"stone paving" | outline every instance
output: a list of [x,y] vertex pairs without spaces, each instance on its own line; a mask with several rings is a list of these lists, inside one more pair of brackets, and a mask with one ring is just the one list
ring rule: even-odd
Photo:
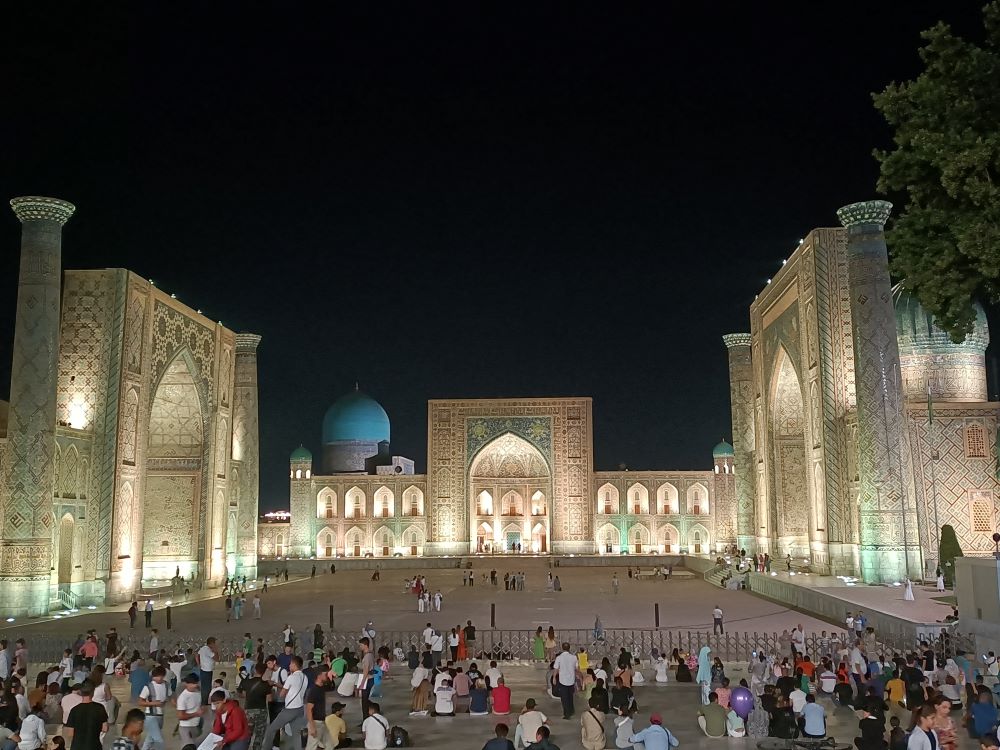
[[[319,623],[327,630],[330,604],[334,606],[335,630],[359,632],[367,620],[374,620],[377,630],[421,630],[428,620],[441,629],[472,619],[481,629],[490,626],[490,603],[495,603],[497,629],[573,628],[590,628],[599,614],[605,628],[653,628],[654,622],[653,604],[659,603],[661,629],[679,631],[712,630],[711,612],[716,603],[724,609],[729,631],[774,632],[801,622],[807,631],[829,629],[831,624],[743,592],[719,589],[696,576],[663,580],[630,580],[624,567],[560,567],[551,570],[560,577],[562,592],[546,591],[548,561],[543,558],[503,558],[476,561],[476,586],[463,586],[463,571],[455,569],[426,570],[430,590],[440,589],[445,599],[441,613],[418,614],[414,596],[403,593],[403,575],[418,570],[385,572],[380,582],[371,582],[371,571],[318,572],[315,578],[306,578],[273,587],[263,594],[263,618],[256,622],[248,605],[243,621],[227,623],[221,597],[172,606],[173,629],[178,635],[241,634],[248,630],[255,635],[277,634],[287,622],[300,633]],[[79,633],[93,627],[102,632],[113,625],[121,631],[129,626],[123,607],[68,617],[2,625],[7,632]],[[500,579],[506,570],[526,571],[525,591],[515,592],[483,584],[481,577],[492,565],[496,566]],[[165,617],[162,608],[154,613],[154,626],[165,632]],[[616,569],[620,581],[619,594],[612,593],[611,579]],[[143,626],[141,612],[136,627]]]

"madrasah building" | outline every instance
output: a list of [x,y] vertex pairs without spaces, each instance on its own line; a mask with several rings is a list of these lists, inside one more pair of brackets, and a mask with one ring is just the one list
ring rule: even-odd
[[815,572],[861,577],[868,582],[896,582],[934,569],[940,526],[951,524],[966,555],[991,554],[998,518],[997,428],[1000,403],[988,401],[985,356],[989,335],[984,311],[977,305],[974,331],[959,345],[952,342],[907,290],[890,283],[883,227],[891,206],[881,200],[850,205],[837,212],[843,227],[812,230],[750,306],[749,332],[723,336],[729,358],[733,445],[723,442],[714,448],[711,469],[690,471],[594,471],[590,398],[432,400],[428,404],[427,474],[415,474],[413,461],[391,454],[389,417],[378,403],[357,389],[335,402],[324,416],[319,461],[303,446],[290,454],[290,514],[272,516],[258,527],[261,558],[457,555],[520,551],[541,554],[713,554],[730,546],[805,560]]

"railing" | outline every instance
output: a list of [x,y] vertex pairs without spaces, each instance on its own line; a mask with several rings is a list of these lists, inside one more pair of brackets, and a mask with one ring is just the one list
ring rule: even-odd
[[[707,632],[646,629],[608,629],[598,633],[591,629],[562,629],[556,631],[556,643],[569,642],[572,652],[585,646],[593,659],[607,655],[613,660],[623,647],[637,658],[648,662],[654,648],[669,655],[675,648],[682,653],[697,654],[702,646],[710,646],[713,655],[727,662],[749,662],[755,653],[782,655],[783,639],[776,633],[745,632],[716,635]],[[504,661],[533,659],[534,630],[479,630],[469,658]],[[20,636],[27,640],[31,662],[38,665],[58,663],[64,648],[73,644],[73,636],[25,631],[13,631],[2,634],[11,644]],[[393,648],[398,644],[406,653],[411,645],[423,652],[423,631],[377,631],[375,645]],[[210,634],[191,634],[166,631],[161,627],[159,636],[160,646],[169,652],[190,648],[197,650]],[[329,631],[324,633],[323,649],[327,651],[357,650],[360,632]],[[934,643],[937,651],[950,656],[960,649],[973,653],[973,638],[950,630]],[[878,637],[873,650],[875,654],[905,653],[918,647],[916,640],[891,635]],[[222,662],[231,662],[243,648],[245,638],[235,633],[216,636]],[[137,650],[142,654],[148,653],[148,633],[144,630],[140,636],[128,631],[119,634],[119,649]],[[832,640],[823,641],[820,635],[813,633],[806,636],[806,652],[817,657],[834,649]],[[314,648],[312,629],[304,629],[295,636],[297,651],[304,652]],[[268,636],[262,641],[265,654],[279,654],[283,645],[280,636]],[[258,641],[253,637],[255,651]],[[442,658],[450,658],[447,651]]]
[[78,606],[78,598],[71,590],[60,588],[57,595],[60,603],[65,609],[76,609]]

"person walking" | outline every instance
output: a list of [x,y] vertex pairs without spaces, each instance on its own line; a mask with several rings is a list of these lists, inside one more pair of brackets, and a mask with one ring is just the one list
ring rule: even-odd
[[196,739],[199,735],[199,723],[205,712],[205,707],[201,704],[200,685],[200,677],[192,672],[183,678],[184,687],[178,695],[176,700],[177,716],[179,723],[178,729],[180,737],[180,742],[182,747],[195,743]]
[[130,624],[130,628],[134,628],[137,617],[138,611],[138,605],[136,601],[133,601],[130,606],[128,610],[128,615]]
[[562,642],[562,652],[555,658],[555,669],[557,673],[557,678],[559,695],[562,705],[564,719],[570,719],[574,713],[573,699],[576,685],[578,678],[582,680],[582,676],[578,667],[577,657],[571,653],[569,642]]
[[165,744],[162,732],[164,719],[164,710],[169,694],[169,686],[165,683],[166,669],[162,666],[158,665],[151,670],[151,681],[141,690],[138,703],[140,707],[144,709],[145,717],[144,730],[146,737],[142,745],[142,750],[149,750],[153,748],[157,750],[164,750]]
[[723,610],[716,604],[713,610],[713,634],[724,634],[723,621]]
[[151,599],[147,599],[144,609],[145,627],[150,629],[152,626],[152,617],[154,608],[153,603]]
[[108,730],[108,715],[103,705],[93,700],[94,692],[94,687],[92,683],[86,682],[80,688],[81,701],[70,710],[63,728],[62,734],[66,742],[70,744],[71,750],[101,750],[102,744],[101,738]]
[[212,732],[222,738],[215,746],[220,750],[248,750],[251,740],[251,729],[244,711],[237,701],[230,698],[226,690],[222,689],[213,690],[210,699],[214,714],[214,719]]
[[254,618],[258,620],[261,619],[261,599],[259,593],[255,593],[253,600]]

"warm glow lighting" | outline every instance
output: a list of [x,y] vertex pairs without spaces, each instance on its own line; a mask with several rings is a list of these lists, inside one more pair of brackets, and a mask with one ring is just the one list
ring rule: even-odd
[[9,618],[6,618],[6,622],[11,623],[15,622],[15,618],[11,617],[7,617]]
[[86,413],[84,405],[80,401],[75,401],[70,408],[69,421],[70,427],[74,429],[83,429],[86,425]]

